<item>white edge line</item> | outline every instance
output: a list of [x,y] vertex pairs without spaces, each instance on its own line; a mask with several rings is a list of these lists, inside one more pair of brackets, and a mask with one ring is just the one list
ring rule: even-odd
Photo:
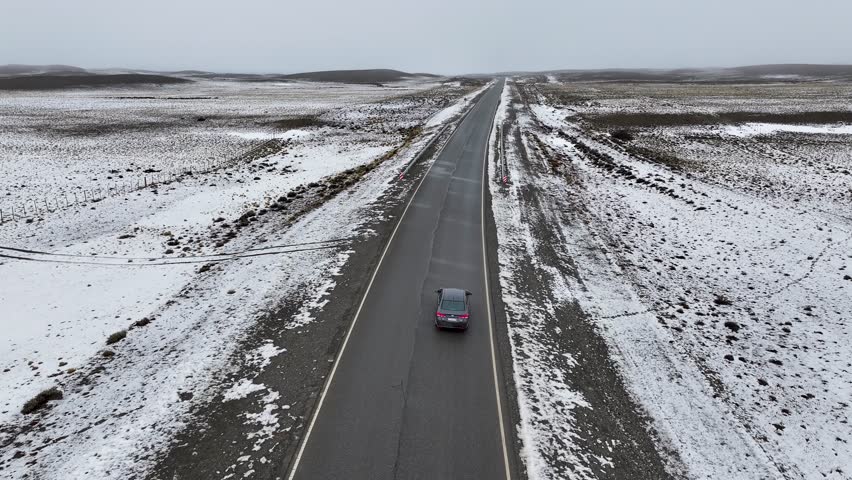
[[[448,139],[436,154],[432,162],[418,184],[399,219],[384,249],[357,310],[325,385],[308,427],[288,476],[288,480],[293,480],[297,472],[302,456],[307,445],[311,434],[339,364],[366,300],[369,295],[372,285],[387,253],[394,240],[396,233],[416,195],[434,165],[446,146],[450,143],[466,118],[466,114],[460,121]],[[479,103],[472,104],[468,113]],[[492,343],[492,363],[493,361],[493,341]],[[505,440],[504,442],[504,456],[505,454]]]
[[487,249],[485,229],[485,187],[490,180],[488,176],[488,160],[492,137],[494,130],[494,122],[500,101],[491,119],[491,124],[483,158],[483,173],[481,193],[481,225],[484,279],[486,295],[486,307],[488,320],[492,367],[494,384],[503,454],[505,475],[507,480],[511,480],[511,475],[506,437],[502,403],[500,393],[496,360],[493,326],[494,321],[491,310],[491,299],[489,285],[487,257],[486,253]]

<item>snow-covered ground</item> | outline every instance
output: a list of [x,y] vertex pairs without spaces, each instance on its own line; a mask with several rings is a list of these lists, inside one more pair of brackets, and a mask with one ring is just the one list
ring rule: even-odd
[[[674,452],[667,467],[671,473],[692,478],[847,478],[852,471],[849,418],[852,393],[852,335],[847,317],[852,308],[852,232],[849,190],[850,142],[826,137],[848,135],[844,127],[726,127],[733,133],[759,130],[760,135],[818,135],[814,137],[785,137],[782,144],[747,135],[748,149],[735,150],[742,138],[711,129],[716,139],[691,138],[681,128],[634,132],[640,145],[654,148],[640,153],[583,123],[576,114],[604,103],[556,93],[524,85],[530,109],[516,103],[524,153],[507,145],[511,184],[505,189],[492,185],[501,257],[501,275],[507,308],[511,312],[519,246],[538,253],[541,232],[524,223],[532,214],[521,195],[533,185],[550,201],[536,207],[559,242],[551,246],[566,265],[576,269],[576,277],[549,266],[553,303],[577,303],[604,338],[632,396],[649,416],[661,451]],[[531,478],[594,478],[606,459],[577,458],[577,470],[559,470],[554,448],[575,456],[576,414],[584,408],[583,399],[566,387],[556,368],[541,369],[560,353],[526,322],[518,322],[515,366],[520,399],[525,459]],[[822,109],[834,99],[792,100],[786,105],[774,97],[766,108]],[[643,99],[605,98],[607,112],[633,111]],[[659,107],[686,114],[683,104],[708,106],[699,95]],[[680,142],[702,142],[703,149],[665,149]],[[743,179],[759,170],[765,192]],[[676,154],[682,162],[656,161],[660,151]],[[551,325],[552,308],[543,305],[541,326]],[[759,99],[738,99],[748,108],[759,106]],[[816,152],[828,147],[836,154],[821,159]],[[655,87],[626,85],[624,89],[649,89]],[[725,164],[706,158],[728,158]],[[759,154],[774,147],[774,155]],[[543,174],[530,177],[537,167]]]
[[0,92],[0,177],[4,178],[0,207],[7,215],[12,206],[19,210],[34,199],[40,206],[45,199],[52,205],[58,196],[72,195],[85,189],[134,186],[157,174],[207,169],[245,151],[262,140],[279,136],[294,124],[328,123],[335,135],[347,134],[362,141],[387,141],[388,129],[415,125],[406,116],[409,109],[438,108],[463,89],[434,82],[405,82],[387,87],[296,82],[290,83],[199,81],[188,84],[123,88],[77,89],[45,92]]
[[784,132],[814,134],[835,134],[852,135],[852,125],[797,125],[766,123],[748,123],[741,125],[733,125],[725,126],[722,130],[724,134],[743,137],[766,135],[771,135],[780,132]]
[[[0,478],[123,478],[145,471],[153,457],[181,427],[193,403],[205,401],[242,336],[259,316],[285,298],[304,303],[294,322],[308,323],[334,284],[334,276],[349,259],[348,239],[371,233],[362,229],[399,170],[444,126],[423,127],[429,118],[440,114],[448,121],[469,102],[471,89],[428,84],[389,89],[370,87],[297,87],[284,83],[280,88],[295,90],[307,107],[296,113],[318,113],[324,124],[285,131],[229,128],[201,133],[199,137],[263,139],[272,134],[283,146],[272,154],[207,173],[182,176],[179,180],[40,215],[33,222],[15,221],[0,226],[0,324],[4,332],[0,350]],[[255,441],[258,448],[277,426],[277,416],[288,407],[276,404],[277,392],[266,391],[262,398],[266,408],[245,420],[259,425]],[[55,161],[64,162],[57,151],[48,149],[50,162],[22,155],[0,164],[9,171],[36,178]],[[60,388],[64,398],[31,415],[20,414],[24,402],[52,385]],[[71,97],[71,106],[53,105],[57,109],[100,105],[89,90],[59,94]],[[177,160],[159,158],[144,147],[145,137],[132,140],[142,149],[132,154],[150,162],[194,161],[191,151]],[[2,101],[18,105],[31,117],[47,102],[5,95]],[[286,347],[271,342],[255,354],[259,371],[271,356],[286,355]],[[85,158],[68,165],[89,179],[101,167],[97,159]],[[226,393],[234,399],[265,389],[246,380]],[[247,86],[235,85],[237,100],[225,105],[241,105]],[[29,180],[10,175],[4,191]],[[108,336],[124,330],[127,337],[107,346]],[[119,155],[109,161],[121,166],[137,160]],[[363,168],[382,158],[390,158],[372,170]],[[228,91],[216,83],[217,92],[221,101]],[[259,105],[246,105],[240,115],[247,115]],[[100,140],[108,147],[116,140],[109,136]],[[106,110],[123,108],[106,101]],[[260,85],[251,88],[265,91],[274,87]],[[49,177],[41,185],[55,188]]]

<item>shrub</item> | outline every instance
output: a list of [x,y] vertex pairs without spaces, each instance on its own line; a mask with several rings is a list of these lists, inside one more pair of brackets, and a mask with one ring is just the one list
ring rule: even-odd
[[714,298],[714,303],[717,305],[732,305],[733,302],[729,299],[723,295],[717,295],[715,299]]
[[619,141],[628,142],[634,139],[634,135],[627,130],[621,129],[614,131],[610,134],[612,138]]
[[145,317],[135,322],[131,325],[131,329],[132,328],[142,327],[148,325],[151,321],[148,317]]
[[45,406],[49,401],[63,399],[63,394],[56,386],[44,390],[31,399],[26,402],[22,408],[21,412],[24,414],[29,414],[38,410]]
[[127,330],[121,330],[110,335],[107,340],[106,343],[108,345],[114,344],[122,340],[126,337],[127,333]]

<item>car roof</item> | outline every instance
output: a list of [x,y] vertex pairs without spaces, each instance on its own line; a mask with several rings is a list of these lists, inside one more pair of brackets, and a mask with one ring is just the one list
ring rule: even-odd
[[442,298],[448,300],[464,300],[466,296],[466,291],[461,289],[453,288],[442,288]]

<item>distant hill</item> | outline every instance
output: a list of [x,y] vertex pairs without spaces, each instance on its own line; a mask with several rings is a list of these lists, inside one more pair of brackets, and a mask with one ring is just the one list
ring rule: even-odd
[[415,74],[389,69],[371,69],[367,70],[341,70],[329,71],[309,72],[286,75],[282,75],[279,77],[286,79],[326,82],[351,83],[380,83],[393,82],[418,77],[437,77],[437,75],[419,73]]
[[33,65],[11,64],[0,65],[0,75],[23,75],[46,74],[75,74],[88,73],[85,69],[79,67],[64,65]]
[[794,75],[812,77],[852,76],[852,65],[818,64],[769,64],[767,65],[758,65],[738,67],[732,68],[727,70],[745,75],[775,76],[784,75]]
[[43,90],[84,87],[121,86],[143,84],[173,84],[191,82],[191,80],[175,77],[159,75],[128,74],[100,75],[87,73],[74,75],[70,74],[64,75],[54,74],[22,75],[6,77],[0,77],[0,90]]
[[563,81],[604,81],[627,82],[679,82],[744,83],[789,82],[823,80],[852,81],[852,65],[798,64],[774,64],[770,65],[757,65],[723,68],[657,69],[611,69],[589,70],[561,70],[546,72],[528,73],[543,75],[547,74],[556,76]]

